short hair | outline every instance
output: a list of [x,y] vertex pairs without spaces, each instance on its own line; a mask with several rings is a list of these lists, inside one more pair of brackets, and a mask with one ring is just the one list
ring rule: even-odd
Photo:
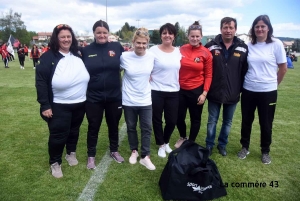
[[148,29],[141,27],[143,28],[138,28],[135,32],[133,36],[133,41],[134,41],[138,38],[146,38],[148,42],[150,41],[149,32],[148,34]]
[[96,21],[93,26],[93,28],[92,29],[94,33],[97,27],[103,27],[107,29],[109,33],[109,28],[108,24],[104,21],[102,20],[98,20],[100,21]]
[[225,18],[221,19],[220,25],[220,29],[222,29],[224,23],[225,24],[229,24],[230,22],[234,22],[235,24],[235,29],[237,29],[237,22],[235,18],[229,17],[223,17]]
[[200,21],[196,21],[191,25],[189,26],[188,31],[188,35],[189,35],[191,30],[199,30],[201,35],[202,36],[203,36],[202,31],[202,27],[199,22]]
[[161,37],[163,31],[166,30],[171,34],[173,34],[175,36],[177,35],[177,31],[174,25],[170,23],[167,23],[161,26],[159,32]]
[[266,43],[271,43],[274,41],[272,40],[273,34],[273,28],[271,24],[271,22],[268,15],[261,15],[257,17],[253,22],[251,28],[249,32],[249,35],[251,39],[251,43],[254,44],[258,43],[257,42],[257,37],[256,37],[254,28],[255,26],[258,22],[258,21],[262,20],[268,27],[269,31],[268,30],[267,36]]
[[72,29],[69,25],[65,24],[60,24],[54,27],[52,35],[50,39],[50,43],[49,46],[52,51],[57,52],[58,52],[60,47],[59,44],[58,34],[63,30],[69,30],[71,34],[72,38],[72,42],[70,48],[70,52],[73,54],[77,53],[78,49],[77,45],[78,43],[76,39],[75,35]]

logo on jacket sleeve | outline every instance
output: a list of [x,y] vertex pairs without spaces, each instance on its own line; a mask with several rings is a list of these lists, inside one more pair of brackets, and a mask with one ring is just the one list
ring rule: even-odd
[[112,50],[111,49],[108,53],[110,57],[114,57],[115,56],[115,52]]
[[240,57],[240,54],[238,53],[234,53],[235,58],[236,57]]
[[215,50],[215,56],[217,56],[221,53],[220,52],[219,50]]

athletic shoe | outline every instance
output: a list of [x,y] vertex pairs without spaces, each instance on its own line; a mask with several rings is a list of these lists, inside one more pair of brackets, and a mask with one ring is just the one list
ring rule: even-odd
[[159,157],[165,158],[166,156],[166,154],[165,145],[161,145],[163,146],[159,147],[158,154]]
[[95,161],[95,157],[88,157],[87,165],[87,169],[96,169]]
[[36,67],[33,67],[33,69],[36,69]]
[[244,159],[245,159],[250,152],[249,152],[244,146],[240,152],[238,152],[237,156],[239,157],[237,158]]
[[71,152],[70,155],[66,154],[65,159],[69,162],[67,163],[71,166],[74,166],[78,164],[78,160],[76,158],[76,152]]
[[262,158],[261,159],[263,164],[270,164],[271,163],[271,159],[268,153],[264,153],[263,155],[262,153]]
[[155,170],[156,168],[151,161],[149,156],[144,157],[146,158],[140,159],[139,163],[144,166],[148,169],[151,170]]
[[165,149],[167,153],[173,152],[172,151],[172,150],[169,145],[169,143],[168,143],[166,144],[165,145]]
[[129,163],[132,164],[136,164],[138,156],[139,156],[138,152],[135,150],[133,150],[129,159]]
[[63,174],[61,169],[61,165],[58,164],[58,162],[51,164],[50,169],[51,173],[55,178],[59,178],[63,177]]
[[186,136],[185,138],[180,137],[180,139],[178,140],[174,146],[175,148],[179,148],[185,140],[187,140]]
[[123,163],[124,162],[124,158],[118,153],[120,152],[111,152],[110,155],[117,163]]

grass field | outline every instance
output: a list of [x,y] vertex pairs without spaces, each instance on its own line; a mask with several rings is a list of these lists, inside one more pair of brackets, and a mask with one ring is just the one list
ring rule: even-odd
[[[91,177],[98,179],[99,186],[95,185],[88,187],[89,192],[96,192],[92,200],[107,201],[162,201],[158,182],[162,171],[167,161],[167,157],[163,159],[157,156],[157,147],[152,135],[151,148],[151,159],[156,166],[156,171],[150,171],[139,164],[133,165],[129,164],[128,160],[130,153],[127,137],[125,131],[121,130],[122,136],[125,133],[124,139],[120,144],[119,150],[126,160],[124,164],[118,164],[108,159],[104,159],[107,164],[107,172],[102,180],[92,171],[86,169],[86,143],[87,123],[85,119],[82,125],[77,152],[79,163],[76,167],[69,167],[63,158],[62,169],[65,176],[61,179],[54,179],[49,172],[47,145],[48,139],[48,129],[46,123],[39,117],[39,105],[36,100],[35,80],[35,72],[32,68],[32,61],[26,61],[25,70],[21,70],[17,60],[9,64],[10,69],[5,69],[1,61],[0,66],[0,190],[0,201],[33,201],[46,200],[57,201],[78,200]],[[266,201],[281,200],[300,200],[300,167],[299,134],[300,110],[299,106],[300,90],[299,84],[300,76],[300,61],[294,63],[296,69],[289,69],[278,91],[278,101],[273,130],[273,141],[270,154],[273,162],[269,165],[261,164],[260,142],[258,121],[256,117],[253,127],[250,149],[250,153],[245,160],[238,159],[236,155],[241,147],[239,142],[240,136],[240,125],[241,121],[240,106],[237,107],[227,148],[228,154],[225,158],[218,154],[215,147],[212,158],[216,163],[221,174],[223,181],[229,184],[227,191],[228,195],[218,200],[262,200]],[[99,136],[96,159],[98,164],[104,156],[108,147],[107,129],[104,120]],[[202,117],[202,126],[196,142],[205,146],[207,110],[206,105]],[[231,187],[232,182],[236,185],[242,182],[266,182],[267,186],[263,188],[251,188]],[[176,128],[169,143],[173,146],[179,135]],[[125,119],[121,118],[120,129],[124,123]],[[97,173],[102,174],[102,169],[98,168]],[[84,196],[81,200],[89,200]],[[273,187],[268,184],[273,183]]]

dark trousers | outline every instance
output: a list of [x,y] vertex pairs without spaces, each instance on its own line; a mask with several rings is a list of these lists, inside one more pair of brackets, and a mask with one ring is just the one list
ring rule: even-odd
[[35,68],[38,62],[39,58],[32,58],[33,62],[33,65]]
[[261,144],[260,143],[262,153],[270,153],[270,147],[272,139],[272,126],[276,107],[277,97],[277,90],[269,92],[254,92],[243,89],[241,97],[242,124],[241,127],[241,138],[240,142],[242,146],[248,149],[250,144],[250,137],[252,128],[252,124],[255,116],[255,111],[257,107],[258,110],[259,122],[260,126]]
[[[158,91],[152,90],[152,107],[153,117],[152,115],[153,128],[155,136],[156,143],[157,145],[161,145],[169,143],[170,138],[173,132],[176,125],[178,112],[179,98],[179,92],[168,92]],[[165,126],[163,130],[163,125],[162,116],[164,112]]]
[[95,157],[96,153],[96,148],[98,139],[98,135],[99,131],[102,121],[103,117],[103,113],[105,112],[105,116],[108,129],[109,138],[110,146],[110,152],[118,152],[119,135],[118,130],[119,132],[119,121],[122,115],[122,103],[120,99],[120,101],[103,103],[96,103],[86,102],[86,114],[88,121],[87,144],[88,153],[88,157]]
[[5,67],[8,67],[8,63],[9,61],[7,57],[3,59],[3,60]]
[[19,61],[20,65],[24,67],[25,56],[23,57],[19,57]]
[[57,162],[61,165],[62,159],[62,153],[66,144],[66,148],[68,155],[71,152],[75,152],[78,140],[80,127],[84,117],[85,109],[85,102],[81,103],[71,104],[63,104],[53,103],[52,108],[53,117],[48,119],[48,125],[50,133],[48,144],[48,150],[50,158],[49,163],[52,164]]
[[203,107],[203,105],[197,105],[198,99],[198,98],[203,92],[203,85],[201,85],[201,86],[197,88],[192,90],[188,90],[180,89],[179,94],[179,103],[178,114],[177,127],[181,137],[185,138],[186,136],[186,125],[185,121],[187,110],[188,109],[189,109],[190,119],[190,131],[189,140],[194,141],[195,141],[201,126],[201,118]]
[[143,158],[148,155],[150,155],[150,147],[152,128],[151,122],[152,118],[152,106],[150,105],[148,106],[123,106],[124,109],[125,119],[127,126],[128,139],[131,151],[132,150],[138,150],[138,139],[137,128],[136,130],[138,120],[139,120],[141,133],[141,157]]

